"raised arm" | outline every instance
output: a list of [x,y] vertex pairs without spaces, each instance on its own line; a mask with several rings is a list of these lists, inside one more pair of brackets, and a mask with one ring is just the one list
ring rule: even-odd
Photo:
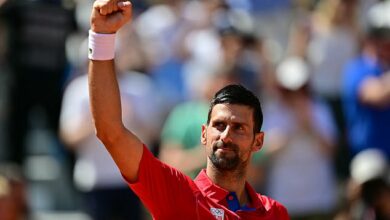
[[367,77],[362,83],[359,90],[359,97],[360,101],[368,105],[375,106],[373,107],[385,108],[389,107],[390,103],[390,72],[388,72],[379,77]]
[[[89,82],[90,104],[97,136],[103,143],[124,176],[131,182],[137,180],[137,176],[139,165],[143,151],[142,142],[132,133],[126,129],[122,122],[120,96],[114,65],[114,60],[95,60],[92,58],[89,64]],[[91,16],[91,31],[102,34],[111,34],[115,33],[127,22],[131,19],[131,5],[129,1],[107,0],[97,0],[94,4]],[[95,49],[99,47],[98,43]]]

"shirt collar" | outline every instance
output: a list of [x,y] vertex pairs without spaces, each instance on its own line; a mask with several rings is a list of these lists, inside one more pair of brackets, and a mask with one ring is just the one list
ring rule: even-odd
[[[226,196],[230,193],[227,190],[213,183],[207,175],[205,169],[203,169],[198,175],[194,181],[195,183],[198,187],[203,193],[203,194],[211,199],[215,202],[219,204],[224,203],[222,202],[226,200]],[[250,198],[251,202],[248,206],[255,208],[256,210],[260,209],[264,209],[265,210],[264,206],[258,195],[255,191],[250,185],[250,184],[246,182],[245,185],[246,190]]]

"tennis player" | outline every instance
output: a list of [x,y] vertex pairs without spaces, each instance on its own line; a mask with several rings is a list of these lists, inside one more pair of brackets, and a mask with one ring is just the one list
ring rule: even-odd
[[261,149],[263,142],[264,134],[261,129],[263,119],[261,107],[259,101],[253,93],[239,85],[229,85],[217,92],[211,102],[207,122],[202,128],[201,142],[204,146],[207,156],[207,167],[193,180],[180,172],[156,159],[138,138],[123,125],[119,92],[114,66],[115,33],[126,23],[131,20],[132,7],[130,2],[114,0],[98,0],[94,2],[91,17],[91,29],[89,35],[89,76],[90,102],[97,136],[102,141],[116,163],[123,176],[133,191],[137,194],[156,220],[196,219],[203,220],[214,219],[225,220],[240,219],[285,220],[289,219],[286,209],[277,201],[255,192],[253,188],[246,182],[247,170],[253,153]]

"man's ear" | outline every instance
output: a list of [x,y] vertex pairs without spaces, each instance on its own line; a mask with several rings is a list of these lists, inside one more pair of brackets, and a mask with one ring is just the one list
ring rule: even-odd
[[202,145],[206,145],[207,141],[207,125],[203,124],[202,126],[201,139],[201,143]]
[[259,132],[255,134],[255,137],[253,147],[253,151],[258,151],[262,148],[264,141],[264,132]]

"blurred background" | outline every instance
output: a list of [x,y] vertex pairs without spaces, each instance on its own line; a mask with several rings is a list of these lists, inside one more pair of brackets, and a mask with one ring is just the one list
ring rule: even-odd
[[[124,124],[137,134],[157,157],[194,178],[207,161],[200,143],[201,125],[206,122],[209,100],[217,90],[230,83],[241,83],[257,94],[261,101],[264,114],[265,143],[263,149],[253,156],[249,180],[259,192],[275,198],[287,207],[292,219],[302,220],[331,219],[344,220],[365,219],[390,219],[389,157],[390,151],[390,1],[368,0],[133,0],[133,23],[122,28],[117,34],[116,53],[116,66],[121,92]],[[92,0],[0,0],[0,220],[32,219],[37,220],[105,220],[150,219],[149,214],[126,185],[104,147],[95,137],[88,102],[87,67],[87,41]]]

